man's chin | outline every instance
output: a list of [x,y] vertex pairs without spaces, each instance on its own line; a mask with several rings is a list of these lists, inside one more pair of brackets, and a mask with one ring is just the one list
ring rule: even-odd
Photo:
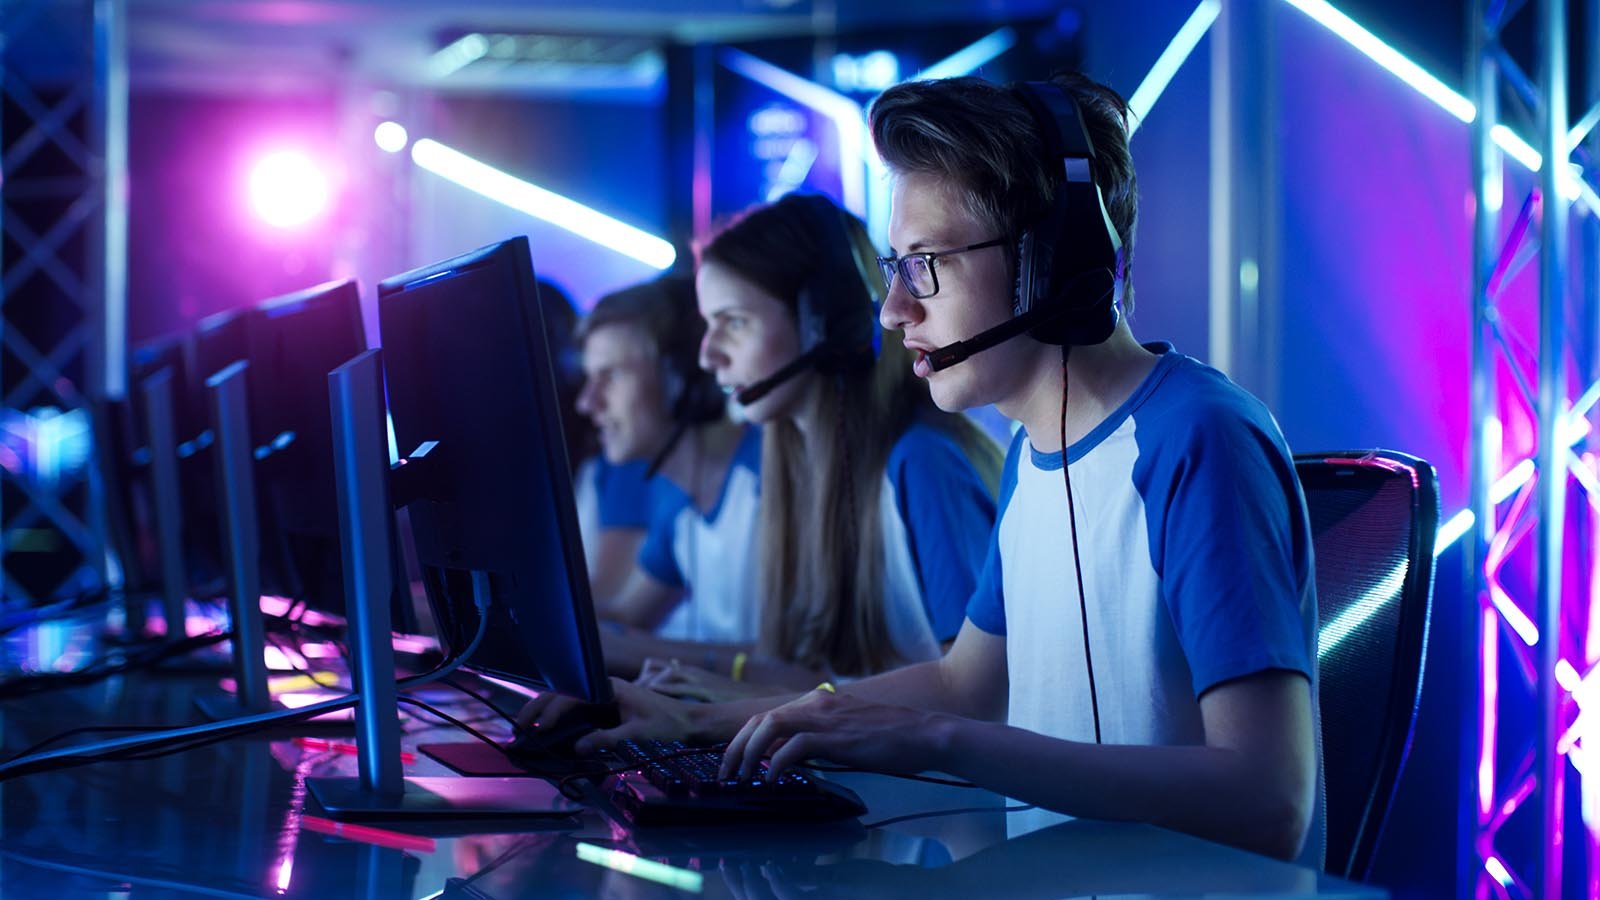
[[941,383],[931,378],[929,384],[931,398],[937,407],[946,413],[959,413],[983,405],[984,401],[976,401],[969,396],[972,392],[967,386],[953,383]]
[[609,445],[603,443],[601,449],[602,455],[610,465],[623,465],[633,461],[633,455],[629,453],[625,447]]

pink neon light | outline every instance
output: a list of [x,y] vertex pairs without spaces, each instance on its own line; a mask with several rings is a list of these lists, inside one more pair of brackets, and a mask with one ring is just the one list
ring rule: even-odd
[[291,882],[293,863],[295,858],[291,855],[284,858],[279,868],[276,881],[276,886],[279,893],[286,892]]
[[1480,757],[1478,771],[1480,825],[1487,821],[1494,802],[1494,753],[1497,723],[1498,683],[1498,616],[1490,607],[1481,606],[1482,661]]
[[395,849],[432,853],[436,848],[436,841],[431,837],[413,835],[375,827],[340,822],[320,817],[303,816],[302,823],[304,829],[318,833]]
[[[1588,666],[1593,666],[1600,657],[1600,553],[1590,553],[1589,588],[1588,595],[1590,599],[1587,627],[1584,632],[1585,636],[1583,659]],[[1585,452],[1582,456],[1582,462],[1595,472],[1597,479],[1600,479],[1600,456],[1592,452]],[[1600,511],[1591,504],[1590,513],[1591,535],[1600,530]]]
[[1503,526],[1494,534],[1486,551],[1484,572],[1491,600],[1500,613],[1525,644],[1532,646],[1537,643],[1539,635],[1536,626],[1501,587],[1498,579],[1499,571],[1512,547],[1528,533],[1528,529],[1516,527],[1532,497],[1535,480],[1531,478],[1518,493]]
[[[1588,874],[1587,897],[1600,896],[1600,820],[1595,794],[1600,793],[1600,785],[1585,776],[1580,783],[1585,822],[1587,869]],[[1588,620],[1583,643],[1584,651],[1583,659],[1589,669],[1588,675],[1593,675],[1595,661],[1600,655],[1600,553],[1591,552],[1590,556]],[[1600,478],[1600,457],[1591,451],[1582,454],[1581,462]],[[1600,508],[1591,502],[1589,512],[1590,534],[1600,531]],[[1586,757],[1593,747],[1587,726],[1580,737],[1581,749]],[[1591,712],[1580,709],[1579,720],[1583,721]],[[1584,698],[1574,691],[1574,701],[1582,705]],[[1589,690],[1582,690],[1581,694],[1587,695]],[[1587,688],[1585,684],[1580,683],[1580,688]]]
[[1565,772],[1558,766],[1548,788],[1554,794],[1552,815],[1548,823],[1552,852],[1546,856],[1549,870],[1542,874],[1546,884],[1560,885],[1562,877],[1563,847],[1565,842],[1564,827],[1564,812]]
[[1501,860],[1494,856],[1490,856],[1485,860],[1484,868],[1502,888],[1509,888],[1513,883],[1513,878]]
[[[1516,788],[1495,813],[1494,817],[1485,828],[1486,836],[1495,833],[1504,823],[1533,793],[1536,782],[1531,774],[1526,774],[1517,783]],[[1491,850],[1493,844],[1487,844]]]
[[256,162],[249,175],[248,192],[251,208],[257,217],[275,228],[290,228],[304,224],[319,215],[328,204],[329,187],[326,177],[304,154],[293,150],[280,150],[268,154]]

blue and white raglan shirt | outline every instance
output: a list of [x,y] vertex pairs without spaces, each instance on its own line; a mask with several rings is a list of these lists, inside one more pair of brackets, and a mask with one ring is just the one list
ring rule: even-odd
[[645,529],[648,525],[658,489],[646,475],[648,464],[642,461],[619,464],[610,463],[598,454],[581,462],[574,477],[574,494],[581,534],[589,565],[592,569],[601,531],[612,529]]
[[993,497],[964,452],[949,434],[928,424],[914,424],[891,446],[880,496],[880,514],[885,546],[885,582],[883,595],[890,642],[901,662],[907,663],[936,659],[942,654],[942,643],[956,638],[985,560],[996,509]]
[[[913,425],[890,447],[879,502],[885,557],[883,597],[889,641],[901,662],[935,659],[959,631],[986,555],[995,509],[993,497],[954,439],[929,425]],[[755,642],[759,633],[759,562],[753,538],[758,533],[760,433],[751,427],[739,445],[717,504],[707,515],[699,514],[683,491],[658,508],[638,561],[658,581],[690,592],[657,631],[667,638],[728,643]]]
[[754,539],[758,526],[761,443],[759,428],[747,425],[728,468],[715,505],[702,515],[686,492],[663,477],[657,477],[658,497],[638,559],[641,568],[654,579],[686,593],[656,632],[669,639],[725,643],[751,643],[757,638],[759,618],[759,568]]
[[[1316,716],[1317,621],[1311,538],[1306,506],[1285,440],[1267,408],[1219,372],[1162,344],[1153,344],[1159,362],[1131,397],[1090,433],[1067,449],[1091,654],[1103,741],[1108,744],[1196,745],[1205,743],[1198,697],[1229,680],[1276,668],[1306,675]],[[1092,742],[1095,736],[1060,452],[1040,453],[1020,431],[1010,449],[1001,482],[1000,510],[982,580],[967,611],[977,628],[1005,637],[1009,680],[1009,724],[1062,739]],[[1323,796],[1319,774],[1314,820],[1301,862],[1320,868],[1324,841]],[[1013,830],[1031,830],[1063,817],[1050,814],[1011,817]]]

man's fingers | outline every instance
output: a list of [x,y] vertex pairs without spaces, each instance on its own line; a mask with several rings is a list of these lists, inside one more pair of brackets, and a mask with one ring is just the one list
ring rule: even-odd
[[719,771],[719,777],[724,780],[734,777],[740,768],[745,750],[755,729],[761,720],[765,718],[767,714],[759,714],[746,722],[724,750],[722,764]]
[[581,755],[586,755],[602,749],[636,737],[637,728],[631,722],[611,729],[593,731],[583,736],[574,742],[574,750]]
[[788,769],[820,754],[824,740],[823,736],[813,732],[807,732],[792,736],[772,752],[769,764],[769,770],[772,776],[776,777]]
[[518,713],[516,717],[516,723],[519,729],[526,729],[534,723],[555,695],[553,692],[546,691],[541,693],[526,703]]
[[750,778],[758,774],[761,760],[775,742],[793,733],[793,728],[784,716],[775,711],[763,716],[745,745],[739,768],[739,777]]
[[532,722],[534,728],[545,728],[550,727],[561,721],[577,704],[571,699],[550,692],[546,695],[553,697],[537,715]]

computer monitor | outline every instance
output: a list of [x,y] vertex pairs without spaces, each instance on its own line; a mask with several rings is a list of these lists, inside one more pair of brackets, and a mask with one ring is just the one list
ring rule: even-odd
[[264,591],[300,599],[321,610],[343,614],[343,588],[331,442],[332,429],[326,393],[327,373],[367,348],[355,281],[332,282],[260,303],[246,331],[251,438],[258,451],[257,492],[262,519],[262,558],[282,564],[263,567]]
[[185,346],[185,363],[189,393],[179,404],[185,410],[180,416],[190,430],[178,434],[185,552],[191,584],[198,593],[218,593],[225,565],[220,536],[214,434],[204,386],[207,379],[233,363],[248,358],[249,327],[254,315],[250,308],[223,311],[201,320]]
[[[141,387],[145,380],[163,370],[170,370],[173,378],[174,408],[175,415],[185,407],[183,399],[188,396],[185,351],[186,335],[170,334],[144,341],[132,347],[129,352],[127,393],[129,405],[132,442],[130,452],[136,465],[146,466],[149,441],[145,403]],[[188,423],[174,421],[175,435],[180,435]]]
[[209,428],[209,413],[206,408],[204,386],[205,380],[236,361],[248,359],[250,326],[256,315],[256,310],[246,307],[223,311],[200,320],[188,345],[188,368],[196,389],[191,400],[197,410],[193,420],[203,423],[202,428]]
[[534,276],[527,239],[520,237],[386,280],[379,287],[379,319],[387,372],[388,404],[401,457],[414,457],[427,442],[438,442],[411,474],[401,465],[397,485],[414,475],[413,485],[397,492],[396,503],[415,493],[409,508],[415,549],[443,642],[454,652],[462,651],[477,632],[479,619],[472,592],[472,572],[487,573],[491,599],[486,637],[466,666],[490,675],[598,704],[611,703],[580,539],[552,362],[534,296]]
[[[176,446],[188,424],[183,418],[184,398],[187,394],[187,372],[184,362],[186,335],[176,334],[154,338],[131,347],[129,358],[127,407],[129,428],[127,502],[131,541],[120,563],[137,589],[129,594],[128,637],[144,637],[145,625],[140,597],[146,587],[163,598],[164,618],[182,620],[182,601],[187,591],[183,561],[180,501],[182,493],[177,474]],[[164,458],[158,458],[156,448],[165,448]],[[168,636],[180,633],[169,625]],[[152,404],[152,397],[162,398],[162,403]]]
[[153,560],[142,552],[140,524],[135,515],[135,479],[138,474],[132,460],[132,428],[130,403],[127,398],[92,397],[89,404],[93,437],[93,462],[104,489],[108,549],[115,560],[120,577],[115,584],[123,594],[126,612],[125,629],[130,636],[142,633],[145,626],[144,604],[160,588]]

